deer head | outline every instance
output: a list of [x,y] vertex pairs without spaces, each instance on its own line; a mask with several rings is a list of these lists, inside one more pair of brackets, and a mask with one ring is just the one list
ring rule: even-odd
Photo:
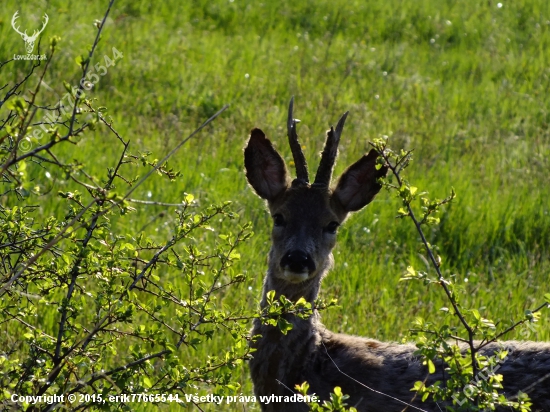
[[288,170],[283,159],[260,129],[253,129],[244,153],[247,180],[258,195],[266,200],[273,220],[272,239],[273,244],[269,256],[269,269],[267,278],[277,285],[287,286],[287,290],[307,289],[308,284],[320,282],[320,278],[325,274],[332,264],[332,250],[335,244],[337,229],[344,221],[350,212],[358,211],[371,202],[382,186],[376,180],[386,175],[387,167],[377,167],[378,153],[373,149],[346,170],[338,180],[333,190],[330,184],[340,139],[348,112],[342,116],[335,129],[331,127],[327,134],[326,141],[319,166],[313,184],[309,183],[308,168],[296,132],[296,121],[293,117],[293,98],[290,103],[287,122],[289,143],[293,154],[297,177],[291,181]]
[[15,31],[20,34],[25,42],[26,50],[28,54],[32,54],[36,40],[41,32],[44,30],[49,20],[48,14],[44,14],[44,20],[42,28],[39,30],[35,30],[31,36],[28,36],[26,30],[22,33],[17,26],[16,28],[16,21],[19,16],[17,10],[12,17],[12,26]]

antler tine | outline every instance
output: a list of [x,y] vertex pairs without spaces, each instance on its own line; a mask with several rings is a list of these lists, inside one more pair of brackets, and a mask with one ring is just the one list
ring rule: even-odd
[[315,185],[328,187],[330,185],[333,169],[337,155],[339,143],[346,119],[350,111],[344,113],[338,122],[335,130],[333,127],[327,132],[327,139],[322,154],[321,160],[316,175],[314,183]]
[[341,117],[338,122],[337,125],[335,133],[336,135],[336,140],[337,144],[339,143],[341,135],[342,132],[345,124],[345,122],[349,113],[349,111],[346,111]]
[[41,29],[33,31],[33,35],[31,37],[32,39],[36,39],[40,33],[42,33],[46,26],[49,21],[49,16],[45,13],[43,17],[43,25]]
[[43,18],[44,21],[43,26],[41,30],[42,31],[44,30],[49,21],[49,17],[45,12]]
[[298,141],[298,137],[296,131],[296,119],[293,118],[293,109],[294,97],[292,97],[290,101],[288,115],[287,125],[289,142],[293,156],[294,161],[297,174],[297,180],[308,185],[309,179],[307,165],[304,154]]
[[24,33],[22,33],[19,29],[19,27],[16,27],[16,22],[19,17],[18,13],[20,12],[18,11],[16,11],[13,16],[12,19],[12,26],[15,31],[19,34],[23,36],[24,35],[26,35],[26,29]]

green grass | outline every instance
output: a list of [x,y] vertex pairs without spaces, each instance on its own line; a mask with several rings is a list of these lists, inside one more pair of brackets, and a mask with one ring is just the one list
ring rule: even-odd
[[[203,203],[232,200],[244,221],[252,220],[256,234],[244,249],[241,268],[248,276],[247,282],[224,299],[229,305],[254,305],[259,295],[269,247],[270,220],[261,200],[248,188],[244,177],[242,150],[251,127],[262,127],[289,163],[291,156],[285,140],[285,114],[289,98],[295,95],[295,114],[301,121],[298,131],[310,165],[316,164],[325,131],[345,110],[351,110],[341,145],[336,175],[368,149],[369,138],[388,134],[392,148],[414,148],[414,161],[408,172],[410,183],[442,199],[454,186],[458,199],[441,214],[441,224],[429,233],[429,240],[438,245],[445,273],[461,285],[464,306],[482,309],[486,317],[508,322],[539,303],[548,288],[550,240],[550,215],[548,175],[550,168],[550,55],[550,3],[543,0],[504,2],[442,1],[287,1],[277,2],[212,1],[116,2],[95,57],[97,63],[114,46],[125,55],[100,81],[92,95],[108,108],[118,132],[132,143],[131,151],[150,150],[159,158],[227,102],[231,108],[186,145],[169,163],[183,174],[176,184],[152,177],[133,197],[178,203],[185,192],[194,194]],[[324,314],[326,326],[333,330],[387,340],[403,339],[416,316],[442,322],[438,309],[448,304],[439,288],[397,282],[408,264],[423,268],[419,239],[410,221],[394,219],[399,203],[394,196],[383,191],[367,209],[353,216],[339,234],[335,267],[323,284],[323,295],[338,297],[341,307]],[[50,35],[63,37],[45,81],[52,90],[43,89],[42,103],[56,101],[54,96],[64,94],[63,81],[76,85],[80,75],[75,58],[84,52],[95,36],[93,21],[102,17],[107,2],[18,2],[6,0],[0,18],[0,57],[24,52],[23,40],[10,28],[11,15],[19,8],[23,27],[36,25],[44,12],[51,16],[41,46]],[[118,158],[104,129],[81,139],[78,148],[68,144],[59,154],[63,159],[85,161],[90,174],[99,175]],[[142,207],[134,214],[128,228],[142,227],[151,222],[160,237],[169,233],[164,223],[171,218],[162,207]],[[55,190],[40,200],[42,216],[61,215],[64,211],[55,192],[72,187],[62,176],[55,176]],[[29,65],[21,62],[0,70],[1,84],[21,78]],[[193,356],[204,357],[227,347],[222,335]],[[535,339],[550,340],[547,311]],[[50,186],[41,169],[32,169],[38,185]],[[245,394],[251,391],[245,368],[242,373]]]

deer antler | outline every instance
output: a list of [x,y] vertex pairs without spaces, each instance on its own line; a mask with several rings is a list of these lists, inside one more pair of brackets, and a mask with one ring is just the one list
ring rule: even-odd
[[13,29],[19,34],[22,36],[27,37],[26,31],[26,29],[24,33],[21,32],[17,26],[16,28],[16,20],[19,18],[18,11],[16,11],[13,16],[11,21]]
[[44,30],[46,26],[49,21],[49,18],[47,14],[45,12],[44,17],[44,22],[42,27],[40,30],[36,30],[34,31],[32,37],[31,35],[31,40],[36,40],[36,39],[40,33]]
[[324,186],[328,187],[330,184],[333,169],[337,155],[338,150],[338,146],[347,116],[349,111],[344,113],[338,122],[335,131],[333,127],[327,132],[327,139],[322,154],[321,160],[315,178],[314,185],[319,186]]
[[297,182],[308,184],[309,180],[307,165],[304,154],[298,141],[296,130],[296,119],[293,118],[293,107],[294,97],[292,97],[290,101],[288,115],[288,119],[287,123],[288,133],[289,142],[293,156],[294,161],[297,174]]
[[42,28],[39,30],[34,30],[34,31],[31,37],[27,35],[27,31],[21,32],[17,26],[16,28],[16,21],[19,17],[18,13],[20,11],[16,11],[13,16],[11,21],[13,29],[25,39],[25,41],[33,42],[44,29],[49,21],[49,16],[45,13],[43,18],[44,20]]

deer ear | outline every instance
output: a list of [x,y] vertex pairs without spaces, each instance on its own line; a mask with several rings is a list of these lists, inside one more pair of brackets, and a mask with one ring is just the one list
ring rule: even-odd
[[289,176],[283,159],[275,149],[271,143],[260,129],[253,129],[249,140],[244,152],[246,173],[248,181],[259,196],[269,201],[273,200],[287,188],[289,183]]
[[346,212],[358,211],[372,201],[381,188],[381,185],[377,183],[377,179],[386,175],[388,168],[384,166],[377,170],[376,167],[376,162],[378,154],[373,148],[370,152],[348,168],[341,176],[333,193],[332,198],[337,200]]

